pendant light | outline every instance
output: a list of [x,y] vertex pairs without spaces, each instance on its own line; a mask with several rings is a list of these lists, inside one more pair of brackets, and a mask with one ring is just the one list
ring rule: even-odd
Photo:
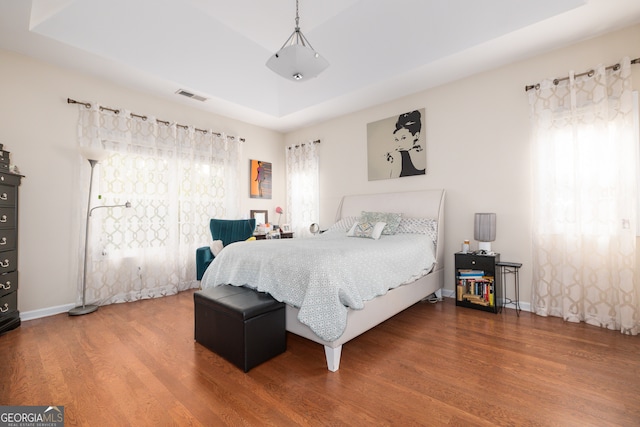
[[313,49],[311,45],[301,31],[299,25],[299,21],[298,0],[296,0],[296,10],[295,27],[294,31],[283,45],[280,50],[270,57],[266,64],[268,68],[286,79],[298,82],[307,80],[316,77],[329,66],[329,62]]

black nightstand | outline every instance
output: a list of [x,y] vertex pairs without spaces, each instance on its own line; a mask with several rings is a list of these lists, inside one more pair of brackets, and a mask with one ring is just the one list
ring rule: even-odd
[[456,305],[496,313],[500,312],[502,300],[502,295],[501,276],[497,265],[500,260],[500,254],[496,253],[492,254],[485,254],[465,253],[457,252],[455,257],[456,301]]

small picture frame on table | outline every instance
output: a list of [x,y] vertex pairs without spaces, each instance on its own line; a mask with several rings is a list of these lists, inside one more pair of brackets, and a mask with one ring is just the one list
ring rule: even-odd
[[291,225],[289,224],[284,224],[280,227],[282,231],[282,232],[287,233],[291,232]]
[[266,210],[250,210],[250,217],[254,219],[256,219],[256,226],[260,225],[264,225],[268,223],[268,211]]

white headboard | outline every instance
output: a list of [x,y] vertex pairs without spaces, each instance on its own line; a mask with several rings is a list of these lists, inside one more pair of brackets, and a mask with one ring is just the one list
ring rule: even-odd
[[445,189],[424,190],[388,193],[368,194],[344,196],[337,210],[336,221],[344,217],[353,216],[357,217],[361,215],[361,211],[368,211],[402,213],[404,217],[432,218],[438,221],[438,238],[436,248],[436,269],[444,268],[444,209]]

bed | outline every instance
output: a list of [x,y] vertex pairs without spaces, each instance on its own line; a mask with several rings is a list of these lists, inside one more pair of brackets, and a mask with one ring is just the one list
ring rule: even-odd
[[[339,369],[343,344],[434,293],[440,298],[444,281],[443,221],[445,191],[438,189],[390,193],[344,196],[338,208],[334,224],[327,232],[312,238],[271,240],[255,242],[239,242],[225,247],[206,271],[201,282],[202,289],[223,284],[249,287],[272,294],[275,298],[286,303],[286,330],[323,345],[328,369],[334,372]],[[378,240],[346,238],[346,231],[364,212],[402,213],[402,225],[427,220],[434,224],[427,242],[423,233],[384,235]],[[373,265],[381,267],[381,272],[366,276]],[[365,259],[366,263],[350,261],[352,252],[355,260]],[[400,261],[391,257],[402,256]],[[365,268],[355,266],[364,263]]]

